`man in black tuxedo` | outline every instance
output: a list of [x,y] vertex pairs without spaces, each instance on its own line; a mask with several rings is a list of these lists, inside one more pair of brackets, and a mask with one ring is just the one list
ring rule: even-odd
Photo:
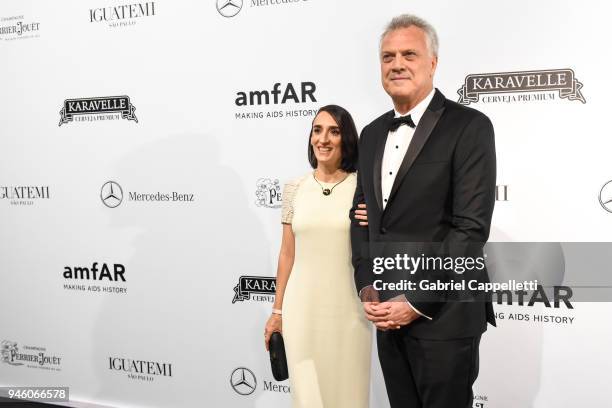
[[[377,118],[363,129],[360,140],[358,179],[351,216],[351,235],[356,284],[367,318],[376,325],[379,357],[391,406],[395,408],[464,408],[472,406],[472,386],[478,374],[478,352],[480,338],[488,323],[496,325],[491,302],[472,291],[468,301],[459,293],[446,290],[431,291],[413,290],[386,292],[377,290],[373,270],[372,244],[405,242],[418,243],[438,243],[454,255],[482,255],[482,247],[488,238],[495,199],[496,165],[493,128],[489,118],[480,112],[449,100],[432,85],[437,64],[438,38],[432,26],[416,16],[403,15],[393,19],[381,37],[380,54],[382,85],[393,101],[394,109]],[[361,227],[354,211],[366,200],[368,228]],[[414,282],[440,275],[420,272],[410,276]],[[485,269],[475,277],[477,281],[485,283],[488,279]]]

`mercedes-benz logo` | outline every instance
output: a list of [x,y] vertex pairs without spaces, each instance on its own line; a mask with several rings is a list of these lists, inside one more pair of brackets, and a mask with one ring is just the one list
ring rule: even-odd
[[605,210],[611,213],[612,213],[612,180],[611,180],[606,183],[603,186],[601,190],[599,195],[599,199],[600,203]]
[[257,382],[256,378],[252,371],[247,368],[239,367],[234,370],[231,375],[230,379],[230,383],[235,392],[241,395],[248,395],[254,392],[256,388]]
[[120,205],[123,198],[123,194],[121,186],[117,183],[113,181],[108,181],[102,186],[101,190],[100,197],[104,205],[110,208],[114,208]]
[[241,9],[243,4],[243,0],[216,0],[216,6],[217,10],[222,16],[227,17],[233,17],[239,13]]

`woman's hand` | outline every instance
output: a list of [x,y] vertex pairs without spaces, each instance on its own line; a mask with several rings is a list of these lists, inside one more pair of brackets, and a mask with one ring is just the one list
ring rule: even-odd
[[362,204],[358,204],[359,209],[355,210],[355,218],[359,220],[360,220],[359,225],[363,226],[367,226],[368,224],[367,219],[367,215],[366,204],[364,203]]
[[264,337],[265,335],[265,343],[266,351],[269,351],[269,341],[271,336],[273,332],[278,332],[282,333],[282,320],[281,315],[276,314],[272,314],[266,323]]

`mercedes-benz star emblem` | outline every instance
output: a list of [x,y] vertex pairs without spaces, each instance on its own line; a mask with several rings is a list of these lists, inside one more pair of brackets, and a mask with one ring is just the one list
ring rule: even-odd
[[230,383],[235,392],[241,395],[248,395],[254,392],[256,388],[257,382],[255,376],[252,371],[247,368],[239,367],[234,370],[231,375],[230,379]]
[[243,0],[216,0],[216,6],[217,10],[222,16],[227,17],[233,17],[239,13],[241,9],[243,4]]
[[114,208],[120,205],[123,198],[123,194],[121,186],[117,183],[113,181],[108,181],[103,185],[101,190],[100,197],[104,205],[110,208]]
[[612,213],[612,180],[611,180],[606,183],[603,186],[601,190],[599,195],[599,199],[600,203],[605,210],[611,213]]

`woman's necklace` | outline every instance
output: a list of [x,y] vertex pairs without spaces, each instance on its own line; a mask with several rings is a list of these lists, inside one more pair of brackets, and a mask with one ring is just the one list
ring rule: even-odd
[[322,194],[326,196],[329,196],[335,187],[344,181],[345,181],[349,174],[348,174],[341,180],[332,186],[331,189],[323,187],[320,182],[316,179],[315,174],[313,171],[313,177],[314,179],[321,188],[322,190]]

